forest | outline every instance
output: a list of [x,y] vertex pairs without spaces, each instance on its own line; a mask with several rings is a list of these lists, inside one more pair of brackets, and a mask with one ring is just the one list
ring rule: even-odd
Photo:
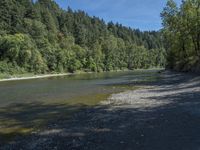
[[200,0],[184,0],[181,5],[180,8],[173,0],[169,0],[161,15],[163,21],[163,25],[162,34],[165,42],[165,46],[167,54],[167,66],[168,68],[180,71],[185,71],[200,72]]
[[[51,0],[39,0],[35,1],[29,0],[0,0],[0,73],[15,74],[21,74],[29,72],[37,74],[51,73],[74,72],[78,70],[83,71],[91,71],[96,72],[116,70],[161,67],[166,65],[166,53],[163,42],[162,33],[155,31],[142,31],[111,22],[106,23],[103,19],[94,16],[90,16],[85,12],[80,10],[75,11],[70,8],[66,10],[61,9],[57,3]],[[172,51],[181,49],[181,53],[180,57],[168,57],[170,60],[170,65],[178,64],[179,66],[187,63],[188,59],[192,59],[196,62],[200,55],[199,48],[199,34],[197,35],[196,31],[200,25],[192,22],[188,23],[191,30],[187,30],[187,33],[181,31],[188,28],[186,19],[192,20],[195,18],[189,18],[186,16],[182,16],[182,11],[192,13],[187,8],[192,4],[188,3],[182,6],[181,12],[177,11],[175,7],[170,6],[174,4],[170,2],[163,13],[163,17],[165,29],[164,32],[168,42],[168,52],[179,55],[178,51]],[[184,27],[173,29],[174,25],[170,26],[171,18],[174,23],[179,23],[179,20],[184,23]],[[175,34],[176,40],[170,40],[171,34]],[[182,55],[188,55],[187,59],[183,59]],[[185,34],[192,35],[187,38]]]

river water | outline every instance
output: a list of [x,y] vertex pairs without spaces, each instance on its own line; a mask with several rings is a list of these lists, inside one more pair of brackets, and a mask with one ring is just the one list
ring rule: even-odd
[[133,71],[115,72],[97,73],[74,75],[39,79],[25,80],[14,81],[2,82],[0,84],[0,107],[12,104],[41,102],[44,103],[62,103],[77,104],[94,105],[105,98],[110,94],[114,92],[117,92],[130,87],[126,86],[137,81],[142,81],[151,80],[155,79],[155,75],[157,71],[153,70]]
[[99,103],[99,102],[104,101],[113,93],[117,93],[123,91],[130,90],[134,90],[136,84],[146,82],[157,80],[159,77],[158,70],[143,70],[139,71],[110,72],[104,73],[97,73],[74,75],[58,77],[54,77],[41,79],[24,80],[16,81],[0,82],[0,148],[2,142],[10,142],[10,140],[17,136],[25,135],[46,128],[50,125],[55,124],[62,120],[67,120],[76,112],[89,107],[93,107]]

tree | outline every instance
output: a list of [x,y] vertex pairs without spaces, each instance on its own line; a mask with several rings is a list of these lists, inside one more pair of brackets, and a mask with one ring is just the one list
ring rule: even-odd
[[[159,32],[142,32],[120,24],[111,22],[107,23],[104,20],[97,17],[92,17],[83,11],[73,11],[70,7],[66,10],[61,9],[55,1],[49,0],[38,0],[33,2],[32,0],[0,0],[0,66],[2,71],[15,72],[18,70],[21,72],[32,72],[36,73],[55,72],[73,72],[77,70],[92,71],[107,71],[127,68],[129,69],[153,67],[155,65],[163,64],[161,57],[162,52],[160,51],[163,47],[162,39]],[[173,35],[174,32],[176,37],[175,43],[168,39],[168,41],[175,47],[177,47],[176,42],[180,44],[179,37],[182,37],[186,50],[190,45],[186,41],[189,39],[194,47],[194,51],[187,52],[187,56],[193,56],[194,53],[199,51],[198,34],[196,30],[199,24],[195,24],[194,18],[198,16],[194,14],[199,11],[195,11],[196,5],[193,8],[193,0],[186,7],[182,7],[185,13],[191,12],[192,15],[185,16],[180,14],[181,18],[181,22],[185,25],[177,31],[165,30],[168,34]],[[181,32],[187,29],[187,25],[191,28],[186,32],[190,34],[190,38],[184,38],[185,32]],[[171,50],[167,52],[174,52],[178,57],[173,57],[173,59],[181,58],[176,51]],[[10,69],[2,69],[3,66],[12,68]],[[186,22],[187,19],[193,23]],[[147,59],[151,57],[151,61]],[[4,64],[8,62],[8,66]]]
[[200,52],[199,48],[200,42],[200,33],[199,29],[200,23],[200,1],[198,0],[187,0],[183,1],[179,9],[177,7],[174,1],[170,0],[169,0],[161,15],[162,16],[164,29],[163,30],[163,34],[165,38],[165,41],[167,41],[166,50],[167,48],[167,53],[168,67],[179,70],[189,70],[190,68],[194,68],[200,61]]
[[[39,72],[44,72],[46,69],[45,63],[41,55],[38,51],[35,45],[28,35],[20,34],[17,34],[13,35],[7,35],[0,38],[1,56],[1,60],[5,60],[6,57],[8,59],[6,60],[14,65],[16,64],[21,67],[28,71]],[[37,65],[37,67],[34,66]]]

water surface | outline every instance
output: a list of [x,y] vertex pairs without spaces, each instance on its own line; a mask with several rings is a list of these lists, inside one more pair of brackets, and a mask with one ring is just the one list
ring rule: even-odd
[[77,111],[96,105],[101,101],[106,100],[111,94],[127,90],[135,90],[135,83],[142,82],[146,82],[158,80],[159,76],[156,70],[144,70],[142,71],[111,72],[103,73],[96,73],[76,75],[57,77],[46,78],[40,79],[24,80],[4,82],[0,82],[0,141],[8,141],[17,135],[25,134],[29,134],[36,131],[49,126],[56,123],[61,120],[69,119],[69,117]]
[[[71,103],[75,104],[77,100],[81,97],[93,95],[104,94],[108,94],[113,92],[113,89],[117,90],[118,86],[113,85],[125,85],[126,83],[130,83],[134,81],[141,80],[150,80],[155,78],[156,71],[149,70],[147,71],[134,71],[118,72],[96,73],[86,74],[74,75],[58,77],[45,78],[41,79],[23,80],[16,81],[2,82],[0,84],[0,107],[11,104],[16,103],[44,102],[45,103],[58,103],[62,102]],[[81,101],[77,101],[77,103],[88,104],[90,103],[84,101],[84,99]],[[92,103],[95,104],[96,102]]]

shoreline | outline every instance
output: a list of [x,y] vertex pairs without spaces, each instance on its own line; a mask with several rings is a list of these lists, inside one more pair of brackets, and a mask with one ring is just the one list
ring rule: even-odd
[[[48,74],[40,75],[36,75],[30,76],[32,75],[25,77],[24,78],[22,73],[21,76],[23,77],[20,77],[20,74],[18,78],[16,74],[16,77],[13,77],[15,76],[8,78],[4,78],[0,79],[0,82],[14,81],[25,80],[38,79],[47,78],[54,77],[65,76],[74,75],[83,74],[87,74],[96,73],[94,72],[90,72],[76,71],[78,72],[70,73],[62,73]],[[120,70],[120,71],[127,71],[125,70]],[[115,71],[118,72],[119,72],[119,70],[117,70]],[[109,72],[114,72],[112,71],[111,71]]]
[[[0,79],[0,82],[13,81],[26,80],[37,79],[46,78],[53,77],[66,76],[73,75],[82,74],[86,74],[97,73],[95,72],[90,72],[76,71],[78,72],[70,73],[62,73],[48,74],[40,75],[36,75],[30,76],[32,75],[25,77],[24,78],[22,73],[21,75],[22,77],[16,75],[16,77],[4,78]],[[110,72],[116,72],[127,71],[131,71],[146,70],[163,70],[163,68],[153,68],[149,69],[143,69],[127,70],[119,70],[107,71]]]
[[[19,130],[20,132],[12,139],[7,140],[4,134],[0,136],[4,141],[0,145],[4,150],[16,148],[16,149],[20,149],[40,150],[44,148],[51,149],[55,148],[64,150],[66,146],[69,150],[76,149],[81,149],[85,147],[89,150],[105,148],[108,149],[123,149],[127,143],[129,143],[126,148],[134,148],[140,150],[144,148],[151,150],[159,149],[163,150],[167,150],[174,147],[182,149],[191,149],[191,145],[198,145],[199,141],[200,123],[199,119],[200,115],[199,111],[200,103],[199,101],[200,97],[200,77],[194,74],[190,74],[168,71],[166,71],[152,76],[161,76],[162,78],[154,82],[137,82],[130,85],[143,87],[133,90],[126,90],[118,93],[114,93],[108,97],[107,101],[103,101],[98,105],[77,107],[72,105],[54,104],[56,105],[21,105],[14,107],[12,112],[9,111],[9,105],[1,114],[5,119],[11,114],[9,119],[13,119],[13,114],[17,121],[18,120],[27,124],[39,120],[36,118],[46,119],[46,115],[50,114],[53,119],[46,121],[47,123],[39,129],[29,132],[23,133],[24,130]],[[66,110],[74,110],[78,108],[78,111],[71,115],[70,118],[65,118],[66,114]],[[26,114],[30,115],[34,114],[34,118],[28,118]],[[12,136],[13,132],[6,134]],[[26,118],[25,120],[21,120],[21,118]],[[130,81],[135,82],[131,78]],[[181,139],[187,139],[183,141],[183,143]],[[163,145],[167,149],[163,149]]]
[[44,78],[53,77],[62,76],[66,76],[76,74],[74,73],[64,73],[60,74],[52,74],[38,75],[31,76],[25,77],[12,77],[10,78],[0,79],[0,82],[13,81],[24,80],[37,79]]
[[[44,148],[51,149],[55,148],[63,150],[67,147],[69,150],[76,149],[81,149],[85,146],[87,150],[100,149],[113,149],[120,150],[126,148],[142,150],[146,148],[150,150],[161,149],[161,150],[176,149],[191,149],[191,145],[198,146],[199,142],[200,123],[199,119],[200,115],[199,111],[200,103],[199,101],[200,97],[200,77],[197,75],[167,71],[160,74],[163,78],[158,81],[151,83],[141,83],[144,88],[117,93],[112,94],[106,103],[92,107],[84,107],[69,119],[56,118],[48,124],[48,127],[29,134],[16,137],[13,142],[2,144],[2,149],[6,150],[15,147],[16,149],[20,149],[40,150]],[[43,107],[42,108],[49,113],[55,112],[56,107]],[[23,111],[27,113],[31,112],[35,113],[35,108],[29,107]],[[61,106],[63,107],[58,107],[57,111],[62,111],[69,108],[73,109],[73,106],[69,107]],[[22,109],[18,109],[20,113]],[[142,85],[136,83],[136,85]]]

